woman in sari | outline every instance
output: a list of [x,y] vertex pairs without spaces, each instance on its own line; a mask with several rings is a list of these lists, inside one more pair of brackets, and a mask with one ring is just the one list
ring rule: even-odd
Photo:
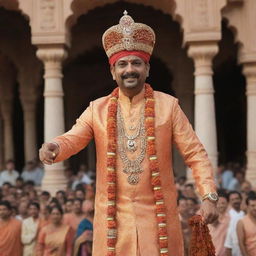
[[85,200],[83,205],[83,209],[85,214],[85,218],[81,221],[78,227],[76,234],[76,238],[74,246],[74,256],[91,256],[92,254],[92,243],[93,227],[94,207],[94,202],[91,200]]
[[70,226],[62,223],[63,211],[60,206],[56,205],[57,206],[52,207],[50,211],[50,224],[43,227],[39,234],[37,245],[36,256],[72,256],[72,246],[73,242],[74,234]]

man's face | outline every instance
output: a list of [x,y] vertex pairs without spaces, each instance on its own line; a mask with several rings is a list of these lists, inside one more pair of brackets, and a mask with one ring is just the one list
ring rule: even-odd
[[249,202],[247,208],[248,213],[256,219],[256,200],[249,200]]
[[219,197],[219,199],[217,203],[217,209],[219,213],[224,213],[226,210],[228,206],[228,202],[226,198],[224,197]]
[[29,210],[29,215],[34,218],[38,218],[39,214],[39,209],[34,205],[30,205]]
[[187,201],[187,207],[189,214],[194,215],[196,212],[197,208],[197,204],[195,204],[195,202],[189,199]]
[[91,214],[94,213],[94,203],[90,200],[86,200],[83,205],[83,209],[85,213]]
[[10,171],[13,170],[14,170],[14,163],[10,162],[6,164],[6,169]]
[[235,209],[240,209],[241,203],[241,199],[239,195],[237,194],[231,194],[229,199],[231,206]]
[[113,79],[117,82],[118,86],[122,89],[129,89],[131,90],[135,88],[138,89],[138,88],[142,88],[149,73],[149,64],[146,64],[143,59],[133,55],[129,55],[131,56],[126,56],[121,58],[112,66],[111,67],[111,71]]
[[187,204],[187,200],[185,199],[181,199],[180,198],[179,203],[178,209],[180,214],[186,214],[188,209]]
[[4,220],[8,219],[11,215],[11,210],[9,210],[6,206],[2,205],[0,205],[0,218]]
[[68,213],[72,212],[73,204],[73,202],[71,201],[67,201],[65,205],[65,209],[66,213]]
[[73,209],[74,213],[78,213],[77,214],[82,212],[82,205],[80,201],[76,200],[75,202],[74,200]]
[[84,195],[83,191],[79,190],[77,190],[75,194],[76,196],[76,198],[78,198],[82,200],[86,199],[85,198],[85,193]]

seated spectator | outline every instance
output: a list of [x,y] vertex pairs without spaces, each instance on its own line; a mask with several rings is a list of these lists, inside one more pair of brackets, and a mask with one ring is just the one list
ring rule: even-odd
[[84,184],[86,193],[85,198],[86,200],[90,200],[94,201],[95,197],[95,186],[92,184],[94,183],[90,184],[85,185]]
[[25,182],[29,180],[35,182],[33,183],[37,186],[41,185],[42,177],[43,177],[42,172],[38,167],[37,169],[35,162],[31,161],[28,161],[26,165],[22,172],[21,176],[24,180]]
[[230,181],[227,188],[229,191],[233,190],[240,191],[241,189],[241,185],[244,181],[244,173],[240,171],[237,171],[234,176]]
[[1,172],[0,177],[0,188],[5,182],[9,182],[9,183],[14,186],[16,182],[16,180],[19,176],[19,174],[15,169],[15,164],[13,160],[8,160],[6,163],[6,168],[5,170]]
[[197,199],[189,197],[185,200],[187,200],[187,210],[188,216],[189,218],[195,215],[196,213],[199,209],[199,207]]
[[51,197],[49,192],[47,191],[42,191],[40,198],[40,202],[44,204],[47,204],[50,199],[50,197]]
[[191,183],[189,183],[184,186],[184,190],[182,192],[183,196],[187,197],[188,198],[196,198],[197,200],[197,194],[196,196],[194,185]]
[[83,201],[84,201],[86,197],[86,193],[84,187],[82,186],[83,187],[78,186],[80,187],[76,188],[75,193],[75,198],[78,198],[82,200]]
[[76,233],[78,226],[80,223],[85,217],[85,215],[82,210],[82,205],[83,201],[81,199],[77,198],[75,200],[74,198],[73,209],[72,213],[68,213],[64,214],[63,223],[64,223],[71,226]]
[[[10,191],[10,190],[12,186],[9,182],[4,182],[2,186],[2,197],[4,197],[8,195],[9,195]],[[0,175],[1,176],[1,173]],[[1,177],[0,178],[1,180]]]
[[66,200],[67,200],[65,191],[61,190],[60,190],[56,192],[56,197],[59,203],[62,207],[64,207]]
[[227,190],[230,182],[232,179],[234,175],[233,172],[234,169],[233,164],[232,162],[228,162],[226,167],[223,171],[221,175],[222,187],[222,188]]
[[64,212],[67,213],[71,213],[73,208],[73,199],[67,199],[67,200],[64,206]]
[[50,209],[50,224],[49,224],[42,228],[39,234],[36,249],[36,256],[55,255],[72,256],[72,245],[74,237],[74,234],[70,226],[62,222],[63,215],[63,211],[60,206],[56,206]]
[[219,216],[217,220],[213,223],[208,225],[212,239],[216,252],[216,256],[226,256],[226,251],[224,245],[229,224],[230,218],[228,211],[228,195],[219,193],[219,199],[217,203],[217,209]]
[[19,205],[18,209],[19,215],[16,216],[17,219],[21,221],[25,219],[29,216],[28,213],[28,202],[21,202]]
[[184,255],[187,256],[188,254],[189,248],[190,234],[191,234],[188,222],[189,217],[187,204],[187,200],[186,198],[181,196],[181,197],[178,198],[177,202],[179,214],[179,216],[181,223],[183,239],[184,251]]
[[18,177],[16,180],[15,188],[16,187],[18,189],[22,189],[24,184],[24,181],[22,177]]
[[7,256],[22,256],[21,232],[21,222],[18,220],[12,217],[12,209],[11,204],[7,201],[0,201],[0,255]]
[[50,213],[51,207],[48,205],[44,203],[41,203],[40,206],[40,226],[43,227],[49,224],[50,222]]
[[177,179],[176,186],[177,190],[183,191],[185,187],[186,179],[186,177],[184,176],[179,177]]
[[66,178],[68,183],[67,184],[67,188],[70,188],[68,189],[72,188],[72,185],[74,181],[76,178],[72,169],[68,167],[68,169],[67,167],[64,171],[64,174]]
[[33,256],[35,253],[35,249],[36,241],[39,229],[40,229],[40,217],[39,219],[40,208],[39,204],[35,202],[33,202],[29,204],[28,209],[29,217],[22,222],[22,233],[21,238],[23,246],[23,256]]
[[249,196],[246,201],[247,207],[247,215],[238,221],[237,228],[237,232],[239,243],[240,249],[243,256],[255,256],[256,254],[256,195],[254,194]]
[[84,209],[85,217],[80,223],[77,230],[76,235],[76,239],[74,249],[74,255],[91,255],[92,232],[93,228],[94,204],[92,200],[86,200],[84,205]]
[[241,254],[238,242],[237,231],[236,233],[237,225],[238,221],[244,216],[244,212],[241,209],[242,196],[241,195],[238,191],[231,191],[228,196],[229,200],[230,207],[231,207],[229,211],[230,221],[224,245],[226,249],[226,254],[229,255],[240,256]]

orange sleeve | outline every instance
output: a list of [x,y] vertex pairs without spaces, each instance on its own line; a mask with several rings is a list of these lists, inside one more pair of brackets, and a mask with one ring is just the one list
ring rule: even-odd
[[178,99],[175,99],[172,114],[172,124],[174,142],[183,157],[185,162],[192,170],[198,191],[201,196],[205,195],[207,193],[216,191],[216,187],[214,182],[213,173],[213,168],[208,157],[207,153],[193,129],[187,118],[184,113],[181,109],[178,103]]
[[93,137],[93,120],[92,107],[93,103],[90,104],[90,105],[82,114],[76,121],[76,124],[67,132],[62,135],[55,138],[51,141],[56,143],[59,145],[60,151],[56,158],[54,162],[57,162],[62,161],[77,153],[87,146],[87,145]]
[[45,242],[45,238],[46,234],[43,228],[39,233],[36,245],[36,256],[43,256],[44,252]]

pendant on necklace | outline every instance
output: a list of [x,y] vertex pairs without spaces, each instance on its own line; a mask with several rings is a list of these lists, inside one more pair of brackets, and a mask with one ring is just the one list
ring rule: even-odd
[[132,125],[130,127],[129,125],[129,130],[135,130],[136,128],[136,126]]
[[128,139],[127,142],[127,148],[128,150],[133,152],[137,150],[137,145],[135,141],[135,140]]
[[137,185],[139,182],[139,175],[138,175],[134,173],[130,174],[127,179],[129,184],[132,185]]

